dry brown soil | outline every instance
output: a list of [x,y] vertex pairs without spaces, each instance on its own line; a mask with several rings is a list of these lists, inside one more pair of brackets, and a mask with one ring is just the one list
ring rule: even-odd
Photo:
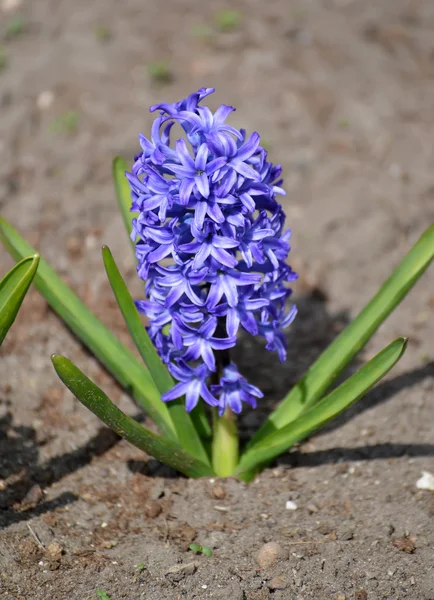
[[[373,293],[434,217],[434,2],[430,0],[245,0],[202,2],[195,0],[0,0],[0,30],[3,66],[0,76],[0,209],[32,242],[108,325],[126,340],[125,329],[106,282],[100,257],[100,245],[108,243],[137,297],[141,292],[130,250],[115,203],[111,179],[111,159],[116,153],[131,159],[138,147],[137,133],[150,130],[149,104],[179,99],[201,86],[215,86],[214,108],[222,102],[238,107],[231,123],[261,132],[273,160],[284,164],[288,223],[293,231],[292,261],[302,275],[296,287],[301,312],[289,335],[289,361],[281,367],[256,344],[244,339],[239,354],[243,369],[265,390],[270,407]],[[363,361],[400,334],[410,337],[407,353],[385,382],[335,423],[269,468],[250,487],[233,480],[218,482],[183,479],[117,439],[71,397],[55,377],[49,355],[60,351],[74,360],[132,415],[137,409],[32,291],[0,354],[0,599],[97,600],[96,590],[104,590],[112,600],[267,600],[434,600],[434,493],[415,488],[422,470],[434,471],[434,318],[434,274],[431,269],[375,337],[358,360]],[[269,540],[280,544],[284,558],[270,567],[259,567],[256,552]],[[216,12],[229,7],[238,9],[241,18],[233,31],[221,32],[216,24]],[[160,59],[169,61],[173,81],[159,84],[151,79],[146,66]],[[244,433],[256,428],[265,411],[245,412],[241,424]],[[185,549],[192,540],[213,548],[214,557],[195,556]],[[11,16],[23,15],[25,31],[6,34]],[[12,265],[10,258],[0,248],[0,273]],[[297,505],[296,511],[285,508],[288,499]]]

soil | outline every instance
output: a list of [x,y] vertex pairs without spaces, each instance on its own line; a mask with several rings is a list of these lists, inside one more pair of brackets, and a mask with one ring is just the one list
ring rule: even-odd
[[[161,2],[98,0],[1,0],[2,70],[0,74],[0,213],[15,224],[68,281],[93,310],[128,343],[128,336],[107,284],[100,257],[100,245],[109,244],[134,294],[142,293],[114,197],[111,176],[111,157],[120,153],[130,161],[138,148],[137,133],[150,130],[149,104],[177,100],[204,85],[217,88],[213,106],[223,102],[237,107],[232,124],[261,132],[273,160],[284,164],[288,224],[293,230],[292,262],[301,275],[295,289],[300,313],[289,334],[288,363],[280,365],[257,344],[241,339],[240,366],[267,394],[267,411],[370,297],[434,217],[433,135],[434,131],[434,3],[430,0],[298,0],[171,1]],[[56,378],[48,358],[54,351],[66,354],[98,382],[123,409],[137,415],[137,408],[58,320],[35,290],[30,292],[0,354],[0,598],[7,600],[91,600],[102,590],[113,600],[206,600],[434,600],[434,493],[415,488],[422,471],[434,471],[434,319],[434,274],[432,269],[384,324],[358,360],[364,361],[400,334],[411,338],[405,356],[385,381],[333,424],[277,461],[250,485],[231,480],[186,480],[119,440],[73,399]],[[240,12],[231,32],[218,28],[216,14],[226,7]],[[242,434],[255,429],[264,415],[264,409],[242,415]],[[161,59],[169,62],[162,82],[149,75],[148,67]],[[214,550],[212,558],[186,550],[193,540]],[[277,553],[264,562],[262,548],[268,541],[278,544]],[[0,248],[0,273],[13,264]],[[22,26],[12,30],[10,19],[22,15]]]

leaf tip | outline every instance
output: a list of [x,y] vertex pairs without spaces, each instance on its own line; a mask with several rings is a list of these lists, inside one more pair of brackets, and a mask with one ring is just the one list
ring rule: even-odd
[[52,363],[55,368],[57,367],[59,363],[62,358],[62,356],[57,354],[52,354],[50,358],[51,358]]

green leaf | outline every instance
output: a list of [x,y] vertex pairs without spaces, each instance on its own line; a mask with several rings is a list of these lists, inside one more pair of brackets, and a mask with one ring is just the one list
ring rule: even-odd
[[[145,409],[164,434],[176,440],[176,432],[166,405],[161,400],[160,395],[149,373],[140,362],[119,340],[80,300],[74,293],[46,262],[42,258],[35,279],[35,285],[53,309],[65,322],[72,331],[91,351],[112,374],[122,386],[128,390],[140,406]],[[0,218],[0,239],[11,254],[16,260],[36,252],[4,219]]]
[[[118,205],[121,212],[128,235],[129,236],[132,230],[132,222],[133,218],[137,218],[138,214],[130,211],[132,203],[130,186],[124,172],[128,171],[128,166],[124,159],[117,157],[113,161],[112,170]],[[134,244],[132,241],[133,247],[134,249]]]
[[88,378],[69,360],[63,356],[55,355],[52,360],[56,372],[61,380],[83,405],[89,409],[111,429],[133,445],[165,464],[190,477],[213,476],[212,468],[184,450],[178,443],[152,432],[124,413],[111,401],[101,389]]
[[347,328],[338,336],[309,369],[302,379],[287,395],[251,440],[248,448],[272,432],[283,427],[292,421],[303,411],[315,404],[323,395],[343,370],[366,344],[381,324],[402,300],[429,266],[434,256],[434,224],[424,233],[373,298]]
[[302,414],[291,423],[267,436],[255,444],[242,456],[236,474],[247,480],[251,479],[255,473],[255,468],[275,458],[295,444],[299,442],[334,418],[358,400],[382,378],[398,361],[402,356],[405,350],[407,341],[405,338],[398,338],[374,357],[357,372],[314,406]]
[[[174,381],[158,355],[151,341],[141,320],[132,298],[118,269],[109,248],[105,245],[102,251],[104,264],[110,284],[127,326],[138,350],[161,396],[174,386]],[[177,432],[178,441],[185,449],[204,462],[208,462],[208,457],[190,416],[185,409],[183,399],[169,402],[167,406]]]
[[39,262],[39,255],[35,254],[22,260],[11,269],[0,282],[0,345],[1,345],[8,331],[15,319],[31,283],[37,270]]
[[97,590],[96,594],[102,599],[100,600],[110,600],[110,597],[102,590]]

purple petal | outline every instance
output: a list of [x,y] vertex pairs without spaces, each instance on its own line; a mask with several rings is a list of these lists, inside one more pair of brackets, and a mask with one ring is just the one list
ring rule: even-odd
[[223,288],[221,278],[220,276],[216,281],[212,283],[206,302],[206,308],[210,309],[214,308],[218,303],[222,297],[223,293]]
[[225,236],[218,235],[214,235],[213,238],[212,242],[215,247],[220,248],[233,248],[238,246],[239,242],[238,241]]
[[200,382],[196,380],[193,384],[192,382],[186,392],[186,412],[190,412],[194,409],[198,402],[201,388]]
[[203,197],[208,198],[210,193],[208,176],[207,176],[205,172],[204,172],[199,175],[196,175],[194,179],[196,185],[199,192]]
[[238,303],[238,293],[237,286],[233,278],[229,276],[223,276],[222,279],[221,284],[228,303],[230,307],[236,307]]
[[193,269],[199,269],[200,267],[212,252],[212,248],[211,244],[205,243],[203,244],[202,244],[193,261]]
[[214,114],[214,123],[217,124],[222,124],[226,119],[230,113],[236,110],[234,107],[222,104],[216,111]]
[[259,181],[260,177],[258,173],[251,167],[247,165],[243,162],[239,162],[237,158],[235,161],[231,161],[230,165],[232,166],[234,170],[241,174],[241,175],[247,179],[251,179]]
[[232,337],[228,338],[223,338],[225,339],[217,338],[211,338],[211,347],[217,350],[224,350],[228,349],[232,347],[236,344],[236,337]]
[[191,382],[182,382],[177,384],[170,390],[162,395],[161,400],[165,402],[177,399],[185,394],[191,385]]
[[202,201],[199,201],[196,206],[195,209],[195,214],[194,218],[195,220],[195,224],[198,229],[200,229],[203,227],[204,221],[207,211],[207,209],[209,213],[209,207],[208,207],[206,202]]
[[173,244],[169,244],[171,245],[161,245],[160,247],[153,251],[148,254],[148,260],[153,263],[158,262],[172,253],[173,249],[174,249]]
[[245,330],[249,332],[251,335],[256,336],[258,333],[258,325],[256,320],[253,314],[246,311],[242,313],[241,323]]
[[211,345],[204,341],[203,341],[201,349],[201,355],[204,361],[207,366],[211,371],[215,371],[216,367],[216,363],[214,354],[212,350]]
[[184,293],[185,289],[185,286],[178,283],[179,284],[174,287],[173,286],[166,298],[165,307],[170,308],[174,304],[181,298]]
[[190,169],[194,170],[195,166],[194,162],[189,153],[187,145],[184,139],[182,138],[176,141],[176,150],[180,160],[184,166]]
[[182,205],[186,205],[189,203],[192,191],[194,187],[195,181],[194,179],[185,179],[181,181],[179,192],[179,194],[180,200]]
[[256,206],[254,201],[250,195],[246,193],[242,193],[244,194],[240,194],[240,198],[244,206],[251,212],[255,211]]
[[237,335],[238,330],[240,322],[240,319],[237,311],[235,308],[231,308],[227,311],[226,320],[226,329],[228,336],[232,337]]
[[217,320],[215,317],[211,317],[204,323],[202,325],[200,329],[202,335],[206,338],[210,337],[214,332],[217,326]]
[[[223,223],[225,220],[225,218],[220,208],[217,203],[211,203],[207,205],[205,205],[205,209],[208,214],[215,222],[219,223]],[[203,224],[203,218],[202,223],[201,227]]]
[[258,148],[260,140],[260,135],[255,131],[246,142],[240,146],[240,147],[237,151],[236,158],[241,161],[244,161],[252,156]]
[[198,149],[195,161],[195,167],[196,169],[201,171],[205,171],[207,161],[209,152],[208,148],[206,144],[202,144]]
[[209,162],[204,169],[209,176],[213,174],[215,172],[220,169],[227,163],[227,159],[224,157],[219,157]]
[[202,397],[209,405],[213,406],[217,406],[219,403],[217,399],[211,394],[207,387],[205,383],[202,383],[201,386],[200,392]]
[[230,268],[232,268],[236,266],[238,262],[236,258],[226,250],[222,249],[223,248],[216,247],[209,245],[210,250],[213,257],[220,263]]

